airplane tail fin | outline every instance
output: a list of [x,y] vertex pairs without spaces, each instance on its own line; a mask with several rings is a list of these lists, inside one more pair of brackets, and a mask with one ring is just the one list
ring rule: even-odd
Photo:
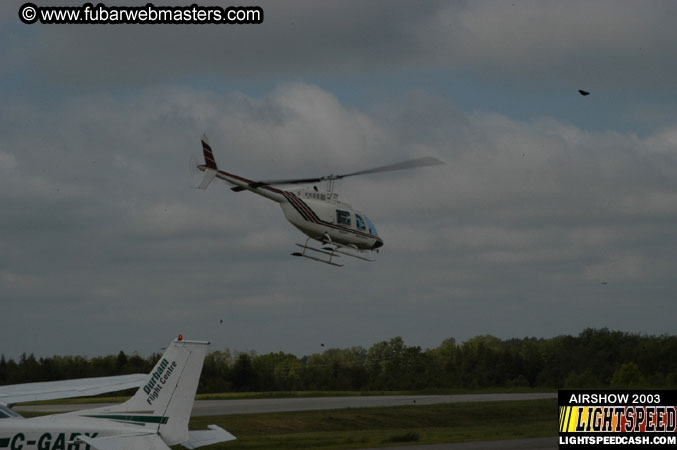
[[90,417],[114,420],[127,423],[132,423],[155,428],[166,443],[170,446],[191,440],[188,430],[188,424],[204,360],[208,348],[209,342],[185,341],[180,338],[170,344],[142,386],[131,399],[122,404],[90,410],[81,411],[81,415]]
[[208,141],[206,134],[204,134],[201,141],[205,163],[204,165],[198,166],[199,169],[204,171],[204,175],[200,185],[199,184],[199,189],[205,190],[213,180],[218,170],[214,156],[211,148]]

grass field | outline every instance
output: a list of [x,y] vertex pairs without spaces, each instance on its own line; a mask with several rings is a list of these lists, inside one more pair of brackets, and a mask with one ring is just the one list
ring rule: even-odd
[[542,400],[428,405],[299,412],[202,417],[191,419],[191,429],[206,429],[207,424],[217,424],[235,435],[238,440],[209,447],[209,449],[347,449],[405,444],[425,444],[468,441],[555,436],[557,431],[557,399]]

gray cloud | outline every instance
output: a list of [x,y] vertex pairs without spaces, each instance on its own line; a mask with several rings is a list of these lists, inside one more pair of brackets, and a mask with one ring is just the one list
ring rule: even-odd
[[420,49],[407,28],[409,23],[429,14],[437,8],[436,2],[415,7],[404,1],[373,3],[333,1],[319,3],[311,1],[281,2],[257,2],[265,10],[264,24],[252,26],[169,26],[137,27],[133,26],[83,27],[34,26],[31,30],[31,38],[21,42],[15,52],[23,69],[36,70],[52,81],[81,84],[104,84],[149,83],[197,75],[214,77],[218,80],[230,80],[234,77],[266,78],[273,69],[278,76],[296,77],[310,70],[325,74],[344,73],[366,69],[388,70],[404,61],[415,59]]
[[529,83],[546,82],[563,82],[595,88],[610,87],[669,88],[676,66],[665,57],[676,37],[674,27],[670,27],[667,22],[675,14],[675,5],[671,2],[654,2],[648,9],[644,3],[633,1],[601,1],[543,2],[526,0],[513,2],[492,1],[478,2],[450,2],[434,13],[427,25],[417,28],[418,41],[433,49],[438,64],[473,73],[485,78],[527,78]]
[[[414,91],[363,107],[345,106],[332,92],[309,83],[286,83],[261,96],[162,85],[120,97],[103,94],[79,96],[46,105],[36,101],[9,102],[0,107],[0,162],[3,214],[0,219],[0,288],[15,319],[2,329],[8,355],[29,351],[44,353],[77,351],[94,354],[123,348],[150,352],[179,330],[239,349],[281,350],[305,353],[316,351],[315,341],[337,346],[364,345],[400,334],[413,344],[431,346],[451,335],[461,339],[488,332],[500,336],[549,335],[599,326],[658,333],[672,331],[675,239],[675,125],[642,138],[623,132],[590,132],[550,118],[522,122],[494,113],[464,113],[449,100]],[[236,194],[217,184],[205,192],[190,189],[199,181],[189,172],[189,154],[199,154],[198,136],[207,130],[220,166],[253,178],[317,175],[428,154],[444,159],[447,166],[370,177],[342,183],[339,192],[374,219],[387,244],[374,264],[350,261],[340,270],[287,256],[300,234],[285,222],[277,206],[247,193]],[[37,331],[26,341],[11,341],[29,321]],[[71,330],[62,342],[46,338],[64,329]],[[97,336],[96,340],[78,341],[78,336]]]
[[[386,75],[394,70],[445,70],[490,80],[528,79],[528,83],[564,84],[568,86],[584,86],[593,90],[603,88],[665,89],[670,87],[677,71],[673,58],[668,57],[677,36],[671,21],[677,7],[670,1],[652,2],[650,7],[639,1],[609,1],[537,2],[525,0],[513,2],[492,1],[476,2],[426,2],[415,6],[405,1],[369,2],[329,1],[259,2],[265,12],[265,23],[254,26],[120,26],[100,27],[31,25],[20,29],[25,38],[18,40],[5,21],[6,52],[18,63],[11,70],[56,83],[81,86],[148,84],[202,77],[217,85],[243,79],[266,81],[270,74],[288,79],[323,76]],[[15,7],[5,6],[7,17],[14,19],[20,2]]]

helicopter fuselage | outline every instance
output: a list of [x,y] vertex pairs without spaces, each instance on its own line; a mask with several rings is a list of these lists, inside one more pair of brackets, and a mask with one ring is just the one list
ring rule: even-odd
[[335,243],[360,250],[375,250],[383,246],[383,240],[378,236],[375,228],[367,216],[353,209],[351,205],[340,200],[337,192],[323,192],[314,187],[298,187],[286,190],[251,180],[205,165],[198,165],[198,169],[205,172],[205,180],[210,176],[208,183],[214,178],[219,178],[234,186],[230,189],[236,192],[247,190],[279,203],[286,219],[299,230],[312,239],[325,243]]

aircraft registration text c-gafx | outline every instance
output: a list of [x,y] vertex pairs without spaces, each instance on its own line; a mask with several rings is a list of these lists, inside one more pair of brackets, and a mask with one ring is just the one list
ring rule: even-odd
[[[27,440],[26,436],[22,433],[18,433],[11,437],[5,438],[0,438],[0,449],[5,448],[12,450],[22,450],[35,446],[39,450],[68,450],[75,449],[80,450],[80,442],[77,442],[77,438],[82,435],[92,438],[96,438],[99,433],[56,433],[44,432],[39,438],[32,440]],[[90,450],[90,445],[84,444],[81,450]]]

